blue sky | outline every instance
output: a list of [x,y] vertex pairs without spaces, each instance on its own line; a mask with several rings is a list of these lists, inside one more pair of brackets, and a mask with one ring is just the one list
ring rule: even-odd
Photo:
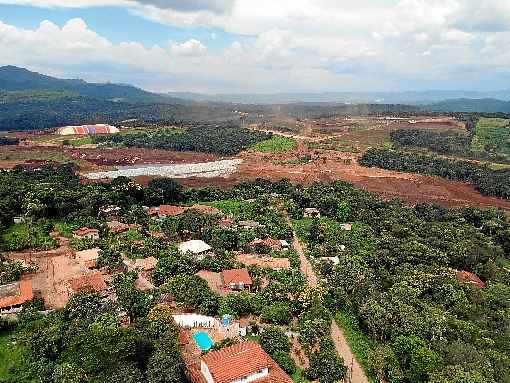
[[389,91],[443,89],[492,90],[510,89],[510,2],[505,0],[330,0],[9,0],[0,0],[0,65],[17,65],[53,75],[103,82],[107,81],[129,83],[154,91],[193,91],[213,93],[360,91]]

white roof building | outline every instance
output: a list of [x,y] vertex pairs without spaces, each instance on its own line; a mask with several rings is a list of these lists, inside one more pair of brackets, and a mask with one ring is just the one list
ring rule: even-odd
[[178,248],[179,252],[184,254],[188,252],[190,252],[196,255],[201,255],[211,250],[213,248],[202,240],[190,240],[190,241],[179,243]]

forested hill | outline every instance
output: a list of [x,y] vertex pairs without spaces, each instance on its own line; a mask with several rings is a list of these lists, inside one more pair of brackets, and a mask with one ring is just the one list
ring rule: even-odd
[[510,101],[504,101],[492,98],[476,99],[458,98],[460,99],[450,99],[432,104],[427,107],[434,111],[443,112],[464,112],[487,113],[510,113]]
[[60,79],[33,72],[26,69],[13,66],[4,66],[0,68],[0,91],[48,91],[71,92],[82,96],[106,100],[129,102],[164,103],[190,103],[186,101],[145,91],[130,85],[105,83],[89,83],[83,80],[75,79]]

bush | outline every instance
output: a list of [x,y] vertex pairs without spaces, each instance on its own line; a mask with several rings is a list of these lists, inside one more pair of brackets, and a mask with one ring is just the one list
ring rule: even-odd
[[289,304],[281,302],[270,305],[267,305],[263,308],[261,316],[261,320],[267,323],[277,324],[281,325],[290,323],[292,319],[292,313]]
[[287,353],[280,351],[278,351],[272,355],[272,357],[276,362],[287,374],[291,375],[295,373],[296,371],[296,365],[294,361],[291,356]]
[[290,342],[287,336],[281,329],[277,327],[272,326],[264,329],[260,336],[260,340],[262,347],[268,354],[273,355],[278,352],[282,352],[286,353],[290,352],[291,347]]

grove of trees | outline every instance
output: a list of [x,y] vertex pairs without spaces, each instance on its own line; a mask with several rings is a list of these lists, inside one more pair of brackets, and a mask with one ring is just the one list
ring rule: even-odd
[[363,156],[360,161],[360,164],[367,167],[377,167],[390,170],[409,172],[433,176],[438,176],[451,180],[471,183],[475,188],[485,195],[493,196],[506,199],[510,199],[510,169],[493,170],[486,165],[477,164],[469,161],[448,159],[430,155],[411,153],[383,148],[370,148]]

